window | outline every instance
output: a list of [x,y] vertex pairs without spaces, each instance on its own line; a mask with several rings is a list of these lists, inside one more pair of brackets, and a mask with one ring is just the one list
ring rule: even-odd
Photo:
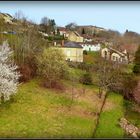
[[115,61],[115,56],[113,56],[113,61]]

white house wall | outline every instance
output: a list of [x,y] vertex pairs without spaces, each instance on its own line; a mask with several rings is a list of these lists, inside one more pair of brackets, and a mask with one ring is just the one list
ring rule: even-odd
[[101,47],[100,44],[95,45],[87,44],[82,44],[83,50],[90,51],[99,51]]
[[118,61],[122,62],[122,58],[120,57],[121,56],[116,53],[112,53],[111,58],[112,61]]

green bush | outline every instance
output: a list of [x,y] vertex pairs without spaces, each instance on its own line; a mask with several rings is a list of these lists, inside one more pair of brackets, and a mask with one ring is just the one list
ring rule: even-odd
[[87,51],[85,50],[84,49],[83,54],[87,55]]
[[135,74],[139,74],[140,72],[140,65],[139,64],[135,64],[134,69],[133,67],[133,71]]
[[69,67],[73,68],[77,68],[82,70],[91,71],[89,70],[93,68],[93,65],[92,64],[88,64],[84,62],[80,63],[82,62],[77,62],[67,61],[67,63],[69,66]]
[[63,40],[64,38],[65,37],[58,35],[54,35],[56,36],[50,36],[46,38],[50,41],[57,40]]
[[83,74],[80,80],[81,83],[87,85],[91,85],[92,83],[92,77],[90,73],[86,73],[84,74]]
[[51,47],[49,48],[44,50],[43,53],[36,57],[37,61],[38,75],[39,75],[45,79],[45,83],[46,87],[50,87],[50,88],[58,82],[67,75],[68,67],[66,62],[65,61],[63,53],[61,52],[62,51],[56,48]]

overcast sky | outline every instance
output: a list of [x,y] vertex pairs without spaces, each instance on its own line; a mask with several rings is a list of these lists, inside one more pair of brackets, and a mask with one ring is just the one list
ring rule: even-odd
[[126,29],[140,33],[140,2],[120,2],[122,1],[116,2],[106,2],[108,1],[100,2],[96,2],[92,1],[88,2],[81,1],[73,2],[68,1],[64,2],[60,1],[55,2],[39,1],[18,1],[20,2],[14,1],[9,2],[7,1],[0,1],[0,11],[6,13],[13,15],[19,10],[23,12],[27,17],[37,23],[39,23],[42,17],[47,16],[48,18],[52,18],[55,19],[57,25],[61,26],[65,26],[67,24],[71,22],[75,22],[79,25],[93,25],[106,28],[106,29],[110,29],[117,30],[122,33],[126,31]]

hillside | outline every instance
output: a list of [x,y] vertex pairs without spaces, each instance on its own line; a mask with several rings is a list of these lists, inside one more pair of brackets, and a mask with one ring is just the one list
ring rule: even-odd
[[[123,53],[117,52],[126,49],[130,55],[129,58],[134,58],[140,39],[140,35],[134,32],[127,30],[124,34],[120,34],[118,31],[108,30],[101,27],[90,25],[76,26],[75,30],[64,28],[58,31],[54,19],[49,19],[45,17],[42,24],[37,24],[27,20],[26,18],[16,19],[8,14],[0,13],[0,34],[1,54],[0,59],[2,60],[0,70],[1,83],[0,84],[1,102],[0,107],[0,137],[3,138],[24,138],[56,138],[60,137],[65,138],[106,138],[121,138],[128,137],[119,124],[119,120],[123,117],[129,120],[138,127],[140,127],[139,114],[136,110],[139,106],[135,107],[132,102],[127,100],[134,100],[133,90],[136,84],[133,68],[135,63],[133,61],[130,63],[123,63],[119,59],[125,57]],[[9,84],[10,79],[18,70],[21,76],[14,79],[14,77],[12,82],[18,89],[17,94],[14,95],[14,89],[11,93],[5,92],[8,86],[11,90],[13,86]],[[11,63],[13,60],[18,69],[12,68],[14,71],[10,72]],[[91,44],[92,48],[97,42],[100,48],[95,50],[88,48]],[[13,54],[6,52],[1,52],[11,49],[13,50]],[[65,36],[67,33],[70,37],[72,35],[73,40],[71,40]],[[109,48],[108,53],[106,50],[102,53],[102,48]],[[5,102],[3,101],[6,96],[10,100]],[[3,59],[4,55],[8,55],[5,57],[10,60]],[[60,48],[65,52],[59,51],[59,46]],[[104,58],[100,56],[105,53]],[[110,59],[106,59],[108,54]],[[86,45],[87,49],[83,50]],[[1,86],[4,82],[5,86]],[[77,59],[70,59],[71,57]],[[79,43],[82,42],[83,46]],[[116,59],[111,59],[112,57]]]
[[[100,27],[92,25],[75,25],[75,29],[74,30],[78,32],[81,36],[86,37],[86,36],[91,37],[94,42],[98,42],[102,44],[111,43],[113,48],[120,49],[126,49],[130,54],[134,55],[135,51],[137,50],[137,46],[139,45],[140,36],[138,33],[131,31],[125,30],[127,31],[123,34],[119,33],[118,31],[112,30],[108,30],[102,27]],[[1,34],[4,32],[19,32],[21,33],[27,30],[27,28],[33,28],[36,26],[38,29],[38,31],[42,30],[42,28],[41,24],[36,24],[31,21],[27,20],[23,15],[19,18],[15,18],[9,14],[7,13],[0,13],[0,30]],[[52,35],[48,29],[51,28],[53,28],[50,26],[48,27],[43,27],[43,28],[48,30],[45,31],[49,31],[48,33],[46,32],[49,36],[53,36]],[[57,37],[59,41],[63,39],[62,36],[61,37]],[[21,14],[20,12],[19,15]],[[57,28],[57,25],[56,26]]]
[[[5,103],[0,106],[0,137],[20,137],[25,138],[32,137],[37,137],[41,138],[46,137],[60,137],[91,138],[93,133],[93,130],[95,126],[95,115],[96,111],[100,105],[100,101],[96,94],[97,88],[90,86],[85,86],[86,94],[82,94],[82,95],[75,99],[70,110],[71,99],[70,94],[71,90],[70,83],[65,81],[67,90],[63,92],[53,90],[49,90],[40,86],[40,79],[35,79],[31,81],[20,86],[18,92],[11,101]],[[117,120],[123,115],[122,104],[122,96],[115,94],[109,97],[107,102],[105,106],[105,109],[103,113],[101,123],[98,129],[97,133],[98,137],[106,136],[109,137],[113,137],[113,135],[117,137],[122,137],[123,135],[122,129],[117,125]],[[103,133],[98,132],[102,130],[105,124],[103,122],[104,119],[107,119],[107,116],[111,118],[105,122],[107,123],[111,122],[111,126],[108,129],[107,134]],[[82,90],[83,86],[81,85],[75,85],[75,92],[78,93],[78,91]],[[116,98],[119,102],[116,106]],[[112,117],[115,113],[116,117]]]
[[83,29],[85,33],[93,35],[94,33],[98,33],[102,31],[108,31],[104,28],[91,25],[86,25],[80,26],[81,25],[77,26],[76,25],[76,29],[81,35],[83,31]]

